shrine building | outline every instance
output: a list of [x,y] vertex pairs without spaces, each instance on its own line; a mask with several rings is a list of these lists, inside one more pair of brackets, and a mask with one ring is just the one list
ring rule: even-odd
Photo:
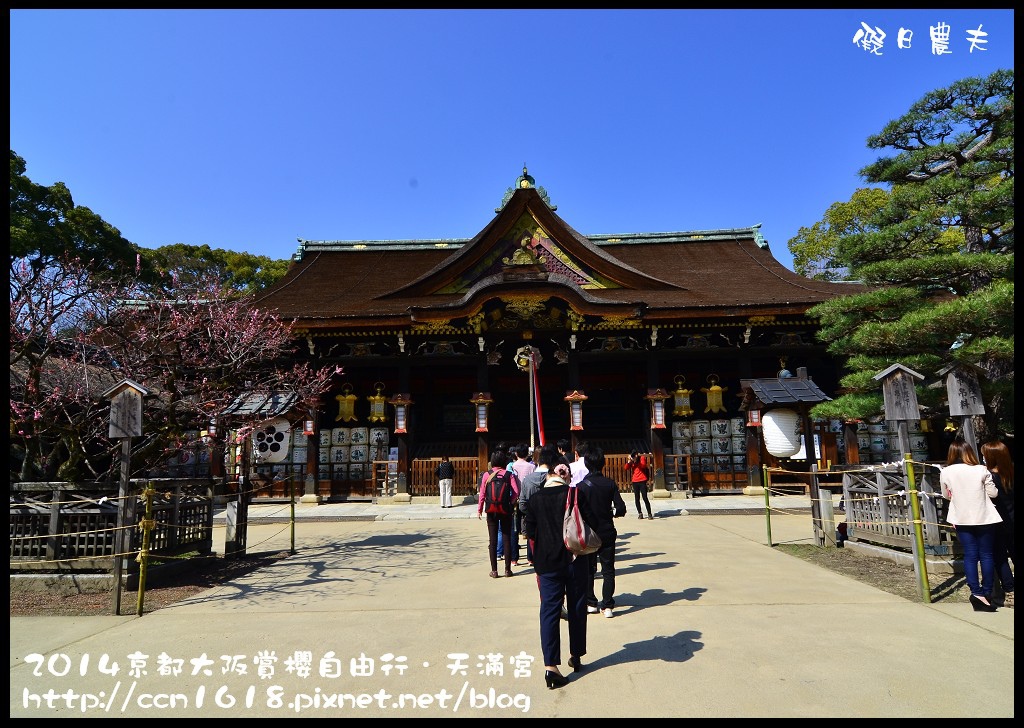
[[632,448],[651,453],[662,488],[678,482],[683,468],[711,490],[734,493],[757,481],[764,456],[749,437],[742,381],[776,376],[782,368],[809,372],[815,386],[830,397],[837,391],[841,366],[814,337],[819,325],[806,311],[820,302],[861,290],[860,285],[807,279],[776,261],[757,225],[707,230],[582,235],[563,218],[525,169],[480,231],[470,238],[407,240],[301,240],[285,277],[255,296],[254,304],[295,322],[300,357],[318,366],[340,366],[343,372],[314,413],[288,412],[293,438],[287,454],[263,465],[274,474],[314,484],[319,498],[350,499],[437,494],[435,467],[443,454],[457,465],[456,495],[470,496],[496,445],[588,440],[603,446],[610,464],[605,473],[622,480],[622,461]]

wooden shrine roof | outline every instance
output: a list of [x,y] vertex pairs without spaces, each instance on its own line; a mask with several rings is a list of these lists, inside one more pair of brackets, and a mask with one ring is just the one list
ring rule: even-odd
[[255,305],[276,310],[280,316],[308,329],[405,327],[412,322],[472,315],[489,299],[561,297],[576,311],[589,314],[636,315],[651,323],[690,318],[799,314],[818,302],[864,290],[859,284],[818,281],[801,277],[778,262],[763,243],[757,227],[680,232],[581,235],[551,210],[535,189],[519,189],[485,228],[472,239],[327,241],[303,240],[286,276],[254,297]]

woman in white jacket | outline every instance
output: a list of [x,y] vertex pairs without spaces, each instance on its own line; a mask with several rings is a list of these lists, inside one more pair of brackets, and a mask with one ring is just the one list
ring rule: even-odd
[[[991,474],[985,466],[980,464],[974,449],[964,439],[957,437],[949,447],[946,467],[941,470],[940,479],[943,494],[949,502],[946,519],[948,523],[955,526],[957,537],[962,546],[965,577],[971,593],[970,600],[975,611],[996,612],[990,598],[995,578],[994,546],[997,526],[1002,520],[991,501],[998,493]],[[982,578],[979,584],[979,563]]]

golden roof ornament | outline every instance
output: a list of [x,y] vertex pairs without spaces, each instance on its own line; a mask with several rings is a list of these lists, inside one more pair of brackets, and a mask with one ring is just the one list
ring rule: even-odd
[[553,211],[557,210],[557,206],[553,205],[550,200],[548,194],[544,188],[535,184],[535,179],[528,172],[525,162],[524,163],[522,174],[516,179],[514,187],[509,187],[504,196],[499,207],[495,208],[495,213],[499,212],[503,209],[517,189],[535,189],[543,201]]

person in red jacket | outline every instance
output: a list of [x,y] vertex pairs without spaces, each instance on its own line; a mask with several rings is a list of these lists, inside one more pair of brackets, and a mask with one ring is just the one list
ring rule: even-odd
[[648,497],[648,462],[646,456],[639,454],[637,450],[633,450],[625,466],[628,472],[634,495],[636,508],[640,519],[644,518],[641,508],[641,497],[647,509],[648,519],[653,519],[652,509]]

